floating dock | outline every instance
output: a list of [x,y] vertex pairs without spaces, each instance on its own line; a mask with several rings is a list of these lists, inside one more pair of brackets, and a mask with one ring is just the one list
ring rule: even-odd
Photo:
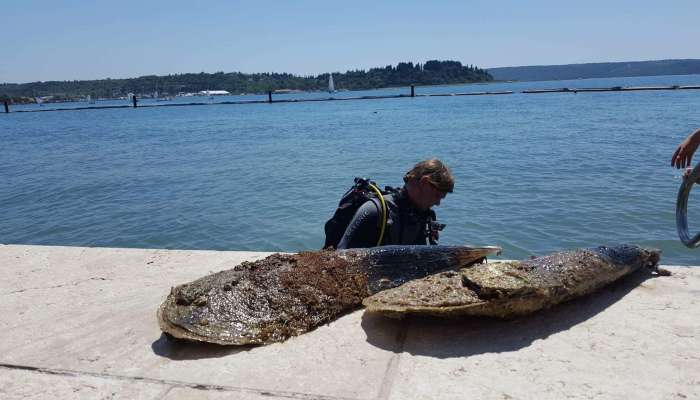
[[700,399],[700,356],[700,267],[666,267],[674,273],[671,277],[630,276],[594,294],[524,318],[507,321],[471,318],[450,320],[418,318],[395,320],[369,315],[359,309],[313,331],[281,343],[256,347],[229,347],[168,341],[159,331],[155,311],[172,286],[270,254],[258,252],[166,250],[0,245],[0,262],[4,269],[0,286],[0,399],[227,399],[264,400],[286,399],[321,400],[477,399]]
[[597,92],[632,91],[646,91],[669,90],[689,90],[700,89],[700,85],[696,86],[679,86],[675,85],[673,86],[649,86],[627,87],[617,86],[609,87],[587,88],[564,88],[542,89],[525,90],[520,93],[526,94],[560,93]]

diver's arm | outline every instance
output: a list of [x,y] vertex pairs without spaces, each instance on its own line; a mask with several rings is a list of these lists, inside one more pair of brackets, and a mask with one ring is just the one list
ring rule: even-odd
[[379,234],[378,229],[378,221],[379,211],[375,202],[371,201],[367,201],[357,210],[353,218],[349,224],[337,247],[339,249],[375,247],[377,244]]
[[679,169],[681,168],[690,167],[693,155],[696,150],[700,144],[700,128],[687,137],[678,147],[674,153],[672,159],[672,165]]

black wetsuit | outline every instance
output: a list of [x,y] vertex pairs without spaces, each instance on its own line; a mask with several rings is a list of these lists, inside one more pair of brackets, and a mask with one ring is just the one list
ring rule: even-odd
[[[402,189],[384,197],[388,212],[388,217],[383,240],[381,244],[386,245],[407,244],[412,245],[416,244],[423,245],[427,244],[426,228],[430,214],[430,210],[419,210],[411,206],[407,196],[406,189]],[[381,205],[378,199],[373,199],[364,203],[357,211],[349,224],[338,245],[337,249],[376,247],[380,233],[381,213]]]

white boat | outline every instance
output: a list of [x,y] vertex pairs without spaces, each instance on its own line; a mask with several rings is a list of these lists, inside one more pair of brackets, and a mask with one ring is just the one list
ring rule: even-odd
[[155,92],[154,97],[157,102],[167,101],[171,101],[173,97],[169,96],[165,96],[161,97],[158,95],[158,92]]
[[332,74],[329,74],[328,92],[330,93],[334,93],[336,91],[334,86],[334,82],[333,79]]
[[153,98],[156,99],[154,100],[159,102],[162,101],[171,101],[172,99],[172,97],[171,96],[167,96],[161,97],[158,91],[158,83],[156,80],[155,92],[154,90]]
[[205,90],[199,92],[199,95],[204,96],[221,96],[230,95],[230,92],[229,92],[225,90]]
[[92,99],[91,95],[87,95],[86,98],[87,103],[91,104],[95,104],[95,100],[93,99]]

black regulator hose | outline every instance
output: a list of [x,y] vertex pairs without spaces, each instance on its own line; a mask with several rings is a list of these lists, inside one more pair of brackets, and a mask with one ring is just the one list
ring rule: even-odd
[[681,185],[678,193],[676,211],[676,223],[679,236],[684,245],[690,248],[696,248],[700,246],[700,232],[691,238],[688,232],[687,211],[687,205],[689,194],[694,183],[700,184],[700,164],[698,164],[687,177],[685,177]]

